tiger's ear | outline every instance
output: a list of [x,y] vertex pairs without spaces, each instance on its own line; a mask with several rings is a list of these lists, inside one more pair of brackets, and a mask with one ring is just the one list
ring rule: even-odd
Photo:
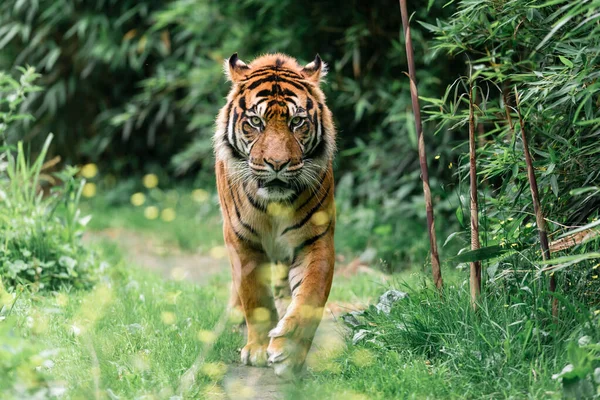
[[323,62],[318,54],[317,54],[312,62],[308,64],[302,69],[302,73],[306,79],[318,84],[324,78],[327,73],[327,65]]
[[225,64],[224,66],[225,72],[229,80],[236,83],[242,80],[248,73],[250,69],[244,62],[239,59],[237,53],[235,53],[227,60],[225,60]]

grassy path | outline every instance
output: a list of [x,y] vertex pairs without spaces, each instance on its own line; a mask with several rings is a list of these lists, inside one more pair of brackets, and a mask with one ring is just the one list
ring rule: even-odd
[[[115,245],[122,255],[125,264],[132,264],[157,274],[168,280],[181,281],[198,285],[200,290],[215,280],[228,281],[229,263],[219,247],[211,248],[210,255],[183,251],[178,246],[168,245],[158,237],[134,230],[122,228],[107,228],[90,234],[86,239],[90,242],[103,242],[105,246]],[[294,389],[293,385],[285,383],[275,376],[272,369],[241,366],[236,359],[226,364],[226,371],[220,380],[218,387],[223,390],[226,398],[235,399],[243,398],[272,400],[286,398],[286,393]],[[326,309],[323,321],[318,331],[309,356],[308,364],[317,362],[323,357],[323,353],[340,352],[345,349],[344,328],[337,318],[343,313],[361,307],[369,301],[369,297],[358,298],[353,290],[339,290],[339,296],[334,288],[333,299]],[[202,356],[188,369],[188,373],[195,373],[203,368],[205,361]],[[363,292],[365,283],[359,280],[357,288]],[[347,278],[339,277],[347,284],[351,281]],[[381,284],[386,280],[383,276],[379,276]],[[222,294],[220,298],[225,298],[227,294]],[[218,392],[212,395],[218,397]]]

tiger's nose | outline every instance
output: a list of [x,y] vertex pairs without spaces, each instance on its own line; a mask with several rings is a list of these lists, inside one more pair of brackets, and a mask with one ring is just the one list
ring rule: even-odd
[[290,160],[284,160],[269,158],[270,159],[265,159],[264,161],[269,167],[273,169],[274,172],[278,172],[280,171],[289,164]]

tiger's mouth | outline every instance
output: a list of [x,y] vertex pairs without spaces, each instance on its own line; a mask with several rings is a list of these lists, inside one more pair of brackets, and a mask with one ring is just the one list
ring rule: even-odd
[[285,182],[277,178],[274,179],[269,181],[259,181],[259,188],[278,189],[291,189],[292,187],[290,183],[289,182]]

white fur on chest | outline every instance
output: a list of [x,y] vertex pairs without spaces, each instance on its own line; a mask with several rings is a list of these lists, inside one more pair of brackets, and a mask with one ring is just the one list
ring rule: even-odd
[[289,238],[285,235],[281,235],[281,232],[292,223],[291,219],[283,216],[272,216],[270,220],[269,228],[262,232],[261,243],[265,252],[272,262],[291,262],[293,255],[293,248],[289,242]]

